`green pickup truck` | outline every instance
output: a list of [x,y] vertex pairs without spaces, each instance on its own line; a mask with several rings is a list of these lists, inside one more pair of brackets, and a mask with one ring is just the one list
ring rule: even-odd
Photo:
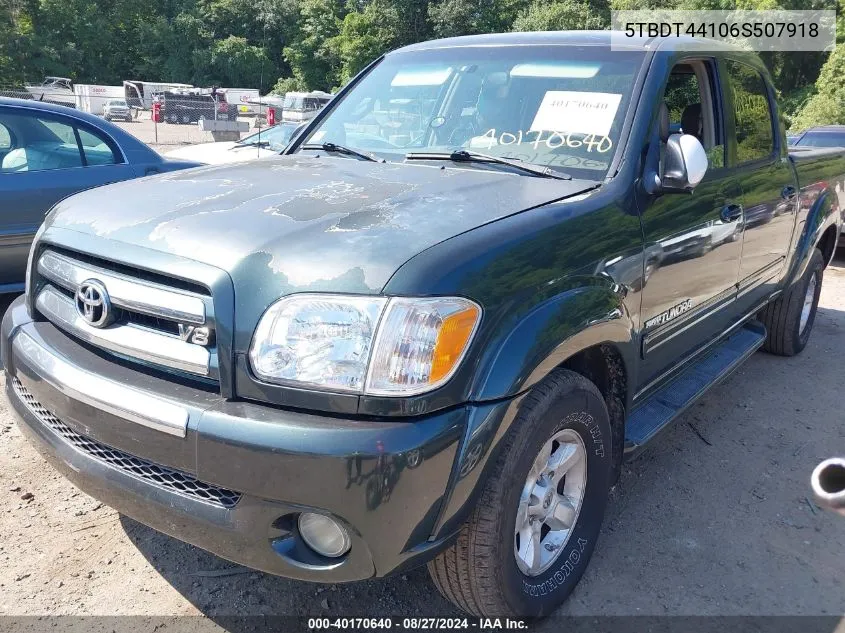
[[297,135],[282,155],[240,164],[204,167],[94,189],[57,203],[40,230],[30,253],[26,291],[5,313],[0,338],[8,399],[26,434],[51,463],[84,491],[151,527],[245,565],[291,578],[334,583],[389,575],[426,563],[442,595],[473,615],[548,615],[569,595],[585,570],[598,538],[609,491],[623,463],[759,348],[787,357],[801,352],[810,337],[825,268],[834,253],[841,223],[845,151],[834,148],[789,155],[769,75],[756,55],[702,40],[658,39],[611,47],[609,32],[487,34],[421,43],[392,52],[373,62]]

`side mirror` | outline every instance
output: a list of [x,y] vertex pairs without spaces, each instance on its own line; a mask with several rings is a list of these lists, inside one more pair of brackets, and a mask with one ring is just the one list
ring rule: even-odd
[[671,134],[665,143],[664,168],[661,180],[661,189],[665,192],[690,192],[702,181],[708,166],[708,159],[705,149],[695,136],[683,134]]

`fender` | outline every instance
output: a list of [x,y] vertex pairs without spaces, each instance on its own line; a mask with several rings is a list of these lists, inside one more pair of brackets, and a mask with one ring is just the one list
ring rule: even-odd
[[[625,289],[608,279],[590,278],[588,284],[572,288],[537,305],[525,315],[504,339],[499,347],[483,358],[473,390],[474,400],[494,400],[477,408],[467,423],[441,510],[432,538],[440,539],[457,530],[471,509],[499,454],[502,444],[517,415],[528,390],[566,360],[582,350],[601,344],[612,344],[620,352],[628,375],[636,357],[635,330],[624,303]],[[517,393],[513,400],[503,402],[500,398]]]
[[[825,231],[831,226],[836,226],[838,231],[839,219],[839,204],[829,186],[817,194],[808,212],[798,239],[790,265],[782,287],[787,288],[804,274],[808,265],[813,251],[818,245]],[[807,187],[801,189],[801,198],[811,195]]]
[[507,333],[501,337],[502,343],[482,356],[476,373],[477,377],[470,392],[472,401],[483,401],[503,398],[524,392],[542,379],[569,357],[587,348],[604,343],[611,343],[618,347],[624,358],[627,370],[632,367],[635,354],[635,329],[625,304],[626,289],[608,278],[592,277],[582,281],[570,280],[578,285],[537,304]]

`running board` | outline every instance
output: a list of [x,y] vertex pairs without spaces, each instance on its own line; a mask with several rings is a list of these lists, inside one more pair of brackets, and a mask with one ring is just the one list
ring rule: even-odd
[[762,323],[748,322],[683,371],[671,382],[661,388],[633,409],[626,422],[625,453],[633,452],[640,448],[675,419],[712,387],[722,381],[762,345],[766,336],[766,331]]

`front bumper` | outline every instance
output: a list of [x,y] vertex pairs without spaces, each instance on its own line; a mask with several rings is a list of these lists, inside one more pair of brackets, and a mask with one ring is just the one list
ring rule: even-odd
[[[83,491],[148,526],[249,567],[293,578],[325,582],[342,582],[384,575],[425,562],[449,541],[455,528],[439,529],[458,470],[454,465],[467,429],[497,427],[509,403],[462,407],[411,421],[376,421],[312,415],[247,402],[227,401],[214,392],[142,372],[107,359],[44,322],[32,321],[21,297],[7,311],[0,332],[0,355],[7,371],[6,396],[19,417],[21,428],[47,460]],[[306,510],[328,514],[347,527],[353,544],[348,554],[335,559],[322,558],[305,546],[296,528],[296,514]]]

